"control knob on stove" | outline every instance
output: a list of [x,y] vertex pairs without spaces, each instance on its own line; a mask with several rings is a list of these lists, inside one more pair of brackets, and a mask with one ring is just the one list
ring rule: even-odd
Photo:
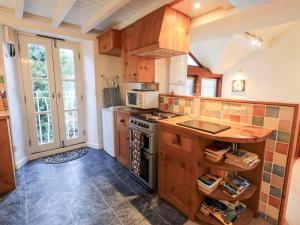
[[149,125],[147,124],[146,123],[144,127],[146,128],[149,128]]

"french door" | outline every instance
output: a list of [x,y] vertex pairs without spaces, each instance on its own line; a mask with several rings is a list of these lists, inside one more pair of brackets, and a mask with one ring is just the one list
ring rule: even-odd
[[50,39],[36,37],[23,35],[19,35],[21,60],[26,104],[27,118],[29,127],[30,143],[32,153],[47,151],[81,143],[85,141],[85,136],[83,118],[83,89],[80,75],[78,46],[72,43],[61,41],[54,41]]

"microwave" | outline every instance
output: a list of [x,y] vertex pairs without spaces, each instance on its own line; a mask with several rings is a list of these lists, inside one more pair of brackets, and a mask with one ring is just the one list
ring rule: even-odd
[[145,109],[158,108],[159,104],[159,95],[158,91],[150,90],[127,90],[126,93],[126,105],[130,107],[142,109]]

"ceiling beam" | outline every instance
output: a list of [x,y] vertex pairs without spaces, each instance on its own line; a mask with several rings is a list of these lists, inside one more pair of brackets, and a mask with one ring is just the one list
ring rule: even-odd
[[58,5],[57,5],[52,17],[52,26],[54,27],[58,27],[63,21],[66,16],[73,6],[75,4],[76,0],[62,0],[60,1],[59,1]]
[[165,5],[167,5],[175,1],[173,0],[159,0],[161,1],[156,1],[150,5],[139,11],[136,15],[129,19],[115,26],[114,29],[118,29],[119,30],[124,28],[141,18],[159,8]]
[[86,33],[93,29],[94,28],[99,24],[100,24],[106,19],[129,2],[131,0],[110,0],[103,8],[102,7],[98,13],[97,13],[89,20],[83,25],[81,29],[82,33]]
[[24,6],[24,0],[16,0],[15,3],[15,15],[17,19],[21,19],[23,18]]

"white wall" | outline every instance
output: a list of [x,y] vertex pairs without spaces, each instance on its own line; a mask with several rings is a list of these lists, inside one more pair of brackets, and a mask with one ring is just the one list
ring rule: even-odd
[[[269,47],[261,50],[250,55],[241,61],[228,71],[224,73],[222,91],[222,97],[233,97],[246,99],[274,101],[293,102],[300,102],[300,93],[299,89],[300,79],[300,23],[296,23],[270,43]],[[231,92],[231,82],[236,77],[239,70],[241,70],[242,75],[246,80],[246,90],[244,94],[240,95],[236,95]]]
[[[25,107],[23,99],[23,89],[21,77],[21,72],[18,59],[19,59],[18,55],[19,55],[17,47],[16,47],[16,57],[5,57],[4,55],[5,74],[7,86],[8,102],[12,138],[12,142],[14,151],[14,158],[16,167],[19,168],[25,164],[28,160],[27,152],[28,146],[27,126],[26,121],[26,116]],[[1,25],[1,40],[3,40],[3,28]],[[17,39],[15,37],[16,45],[17,46]]]
[[87,142],[87,146],[98,149],[102,148],[101,143],[99,139],[98,124],[98,120],[96,98],[95,71],[94,46],[94,42],[90,41],[85,41],[81,43],[80,47],[83,70],[85,86],[85,96],[86,102],[85,100],[86,108],[85,106],[86,114],[86,120]]

